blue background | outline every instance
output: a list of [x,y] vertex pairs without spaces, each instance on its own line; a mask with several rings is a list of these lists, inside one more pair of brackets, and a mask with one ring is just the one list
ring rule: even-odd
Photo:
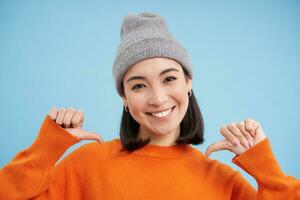
[[[112,66],[117,48],[120,41],[120,28],[123,17],[129,13],[137,13],[145,11],[156,12],[164,16],[173,35],[188,49],[194,69],[193,88],[205,121],[205,144],[196,147],[203,152],[209,144],[223,138],[219,132],[221,126],[250,117],[260,122],[272,145],[273,150],[284,172],[300,179],[299,138],[300,110],[300,37],[300,1],[143,1],[134,0],[126,1],[36,1],[29,0],[25,1],[0,1],[0,67],[1,115],[0,168],[11,160],[16,153],[29,146],[35,139],[42,122],[52,106],[80,108],[84,110],[86,119],[84,129],[101,134],[106,141],[118,137],[122,106],[122,102],[115,89],[112,76]],[[231,161],[234,155],[224,151],[213,154],[212,158],[227,164],[240,171]],[[83,141],[69,149],[64,156],[88,141]],[[242,172],[251,183],[256,186],[253,178]]]

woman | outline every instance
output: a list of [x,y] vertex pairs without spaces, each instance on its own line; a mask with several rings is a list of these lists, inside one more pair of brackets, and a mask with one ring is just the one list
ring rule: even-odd
[[[120,137],[110,141],[104,142],[100,135],[82,130],[84,116],[82,111],[71,108],[52,108],[42,125],[37,139],[30,147],[17,154],[14,159],[3,168],[0,173],[0,199],[145,199],[265,199],[300,199],[300,182],[282,172],[272,153],[269,142],[265,135],[261,125],[253,119],[247,119],[239,123],[233,123],[221,128],[220,132],[224,136],[224,140],[212,144],[206,151],[206,156],[189,144],[202,144],[203,138],[204,126],[201,113],[192,90],[192,71],[187,52],[168,31],[164,19],[159,15],[152,13],[142,13],[137,15],[131,14],[125,17],[121,29],[121,41],[113,68],[113,72],[117,90],[123,101],[124,105],[120,131]],[[225,165],[207,157],[212,151],[229,150],[236,154],[232,161],[253,176],[258,182],[258,192],[237,172]],[[86,139],[99,141],[86,144],[75,150],[55,166],[55,164],[67,149],[72,145]]]

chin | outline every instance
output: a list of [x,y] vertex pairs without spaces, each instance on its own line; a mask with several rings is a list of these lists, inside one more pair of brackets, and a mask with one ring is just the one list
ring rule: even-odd
[[169,129],[167,130],[156,130],[150,131],[157,135],[167,135],[172,134],[177,131],[175,130],[177,129],[170,129],[172,130]]

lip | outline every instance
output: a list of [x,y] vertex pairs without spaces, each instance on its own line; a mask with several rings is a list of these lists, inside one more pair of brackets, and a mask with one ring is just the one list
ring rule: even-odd
[[158,113],[166,111],[170,109],[172,109],[172,110],[176,107],[174,106],[170,108],[168,108],[163,110],[150,112],[145,112],[148,114],[154,113]]
[[165,117],[161,117],[161,118],[153,116],[151,113],[145,113],[150,116],[151,116],[152,119],[158,120],[162,121],[160,120],[166,120],[170,118],[173,112],[176,107],[177,106],[173,106],[173,107],[162,111],[166,111],[170,109],[171,109],[170,113],[166,116]]

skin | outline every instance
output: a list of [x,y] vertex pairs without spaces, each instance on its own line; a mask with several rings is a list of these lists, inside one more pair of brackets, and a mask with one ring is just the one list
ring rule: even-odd
[[[132,66],[126,73],[123,79],[124,90],[125,95],[122,97],[124,105],[128,106],[130,113],[135,120],[141,125],[138,134],[138,138],[151,138],[150,144],[165,146],[175,145],[175,140],[179,137],[180,129],[179,125],[183,118],[187,110],[189,100],[188,93],[191,89],[191,79],[187,79],[184,75],[181,65],[173,60],[164,58],[154,58],[150,59],[144,60]],[[147,113],[155,113],[175,107],[170,114],[170,118],[167,120],[160,120]],[[137,77],[144,77],[132,80],[132,77]],[[171,71],[161,74],[164,71],[169,69]]]
[[82,140],[95,140],[101,143],[104,142],[103,138],[99,135],[93,132],[83,130],[84,115],[83,111],[78,109],[72,108],[71,107],[67,109],[65,108],[61,108],[59,109],[53,106],[48,114],[48,115],[54,121],[72,135],[74,136],[81,141]]
[[[188,93],[192,88],[192,80],[185,77],[181,65],[173,60],[165,58],[151,58],[140,62],[132,66],[126,73],[123,79],[124,91],[122,98],[124,104],[128,109],[133,118],[141,125],[138,134],[138,138],[146,138],[150,137],[151,141],[150,144],[165,146],[175,145],[175,141],[180,132],[180,124],[187,110],[189,98]],[[217,151],[227,150],[239,155],[243,153],[266,138],[265,134],[260,123],[250,118],[248,118],[240,122],[231,123],[220,128],[220,132],[224,139],[211,144],[204,153],[208,156]],[[81,140],[95,140],[103,143],[102,137],[96,133],[83,130],[84,115],[83,111],[73,108],[59,108],[53,107],[48,114],[55,122],[71,134]],[[147,113],[157,112],[175,107],[169,115],[169,118],[165,120],[159,120]],[[161,73],[169,68],[169,71],[162,74]]]
[[[220,129],[220,133],[225,137],[225,139],[214,143],[209,146],[206,150],[205,155],[209,156],[214,152],[223,150],[227,150],[239,155],[243,153],[266,138],[266,136],[264,132],[260,123],[250,118],[248,118],[243,121],[236,123],[230,123],[229,125],[221,127]],[[248,140],[248,145],[244,143],[247,143]]]

